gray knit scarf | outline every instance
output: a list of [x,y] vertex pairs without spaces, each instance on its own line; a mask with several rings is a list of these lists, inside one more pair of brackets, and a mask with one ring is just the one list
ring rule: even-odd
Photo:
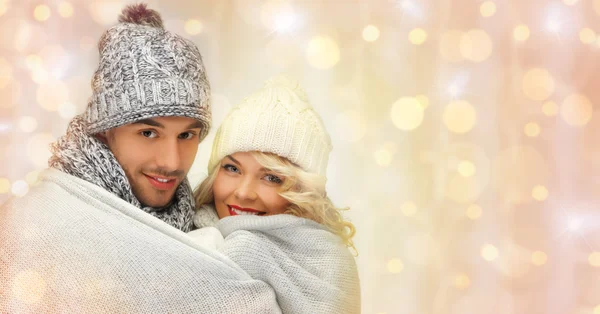
[[52,156],[49,160],[49,166],[97,185],[113,193],[122,199],[152,215],[185,232],[193,230],[194,201],[192,195],[192,190],[187,179],[183,181],[177,189],[172,203],[167,207],[158,209],[150,207],[143,207],[133,193],[130,185],[123,169],[107,146],[95,137],[88,135],[85,131],[85,122],[82,116],[77,116],[70,122],[66,134],[51,146]]

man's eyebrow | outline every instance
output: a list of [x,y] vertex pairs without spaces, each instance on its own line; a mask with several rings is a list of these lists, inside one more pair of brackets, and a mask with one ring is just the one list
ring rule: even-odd
[[204,126],[202,122],[196,120],[196,121],[190,124],[187,128],[188,129],[193,129],[198,128],[202,129],[203,125]]
[[230,155],[225,156],[228,158],[238,165],[242,165],[238,162],[240,161],[238,161]]
[[164,126],[158,122],[152,119],[144,119],[131,123],[134,124],[144,124],[156,127],[163,128],[164,128]]

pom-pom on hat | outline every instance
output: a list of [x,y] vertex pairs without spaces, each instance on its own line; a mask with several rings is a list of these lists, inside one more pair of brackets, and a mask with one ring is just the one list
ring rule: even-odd
[[209,173],[217,166],[222,159],[228,155],[240,152],[258,151],[275,154],[285,158],[298,165],[306,171],[325,177],[329,154],[332,149],[331,141],[321,119],[309,103],[306,93],[299,85],[297,81],[288,76],[278,75],[266,81],[264,88],[254,93],[245,99],[227,115],[216,134],[208,167]]
[[93,134],[137,121],[154,117],[177,116],[191,117],[203,123],[200,139],[204,139],[211,126],[210,89],[201,55],[198,49],[192,42],[165,30],[160,13],[150,9],[144,4],[127,5],[119,17],[119,23],[105,32],[99,43],[100,62],[92,80],[93,93],[85,113],[88,134]]

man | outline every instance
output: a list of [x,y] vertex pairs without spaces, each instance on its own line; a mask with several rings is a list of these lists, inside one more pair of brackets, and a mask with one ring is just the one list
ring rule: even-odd
[[49,169],[43,172],[39,183],[23,198],[13,198],[0,207],[0,310],[14,313],[281,313],[274,292],[268,284],[252,278],[224,255],[198,246],[184,232],[191,230],[194,205],[189,184],[185,178],[196,154],[199,142],[208,134],[210,123],[210,91],[200,53],[192,43],[164,29],[160,15],[142,5],[126,7],[119,19],[120,23],[107,31],[99,43],[100,63],[92,80],[93,94],[85,113],[71,121],[66,134],[53,146]]
[[185,232],[192,229],[193,202],[189,185],[185,178],[195,157],[199,143],[207,134],[211,125],[210,102],[210,89],[200,53],[194,44],[165,30],[160,15],[155,11],[146,9],[145,5],[126,7],[119,19],[121,23],[107,31],[99,42],[100,62],[92,81],[93,95],[84,115],[75,118],[70,124],[67,134],[54,145],[50,166],[95,184],[115,194],[119,197]]

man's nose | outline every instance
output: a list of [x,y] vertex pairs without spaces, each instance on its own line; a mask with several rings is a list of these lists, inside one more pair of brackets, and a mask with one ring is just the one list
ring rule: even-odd
[[175,171],[180,169],[181,161],[181,156],[177,139],[164,139],[156,149],[156,163],[157,167],[165,170],[166,171]]

